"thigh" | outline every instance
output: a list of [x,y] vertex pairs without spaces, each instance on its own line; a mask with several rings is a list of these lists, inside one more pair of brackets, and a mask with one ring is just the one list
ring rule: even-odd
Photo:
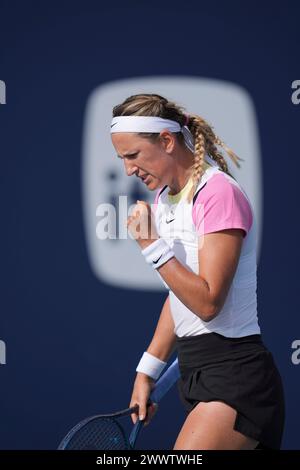
[[249,450],[254,449],[259,442],[233,429],[237,413],[236,410],[225,403],[220,401],[211,401],[209,402],[199,402],[188,415],[184,424],[177,438],[174,449],[187,450]]

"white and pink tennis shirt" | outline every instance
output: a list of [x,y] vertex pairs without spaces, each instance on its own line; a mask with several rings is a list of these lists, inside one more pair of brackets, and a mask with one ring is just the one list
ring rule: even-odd
[[210,233],[231,228],[238,228],[244,230],[244,238],[240,258],[232,284],[222,309],[214,319],[208,322],[203,321],[183,304],[169,288],[158,273],[165,286],[169,289],[171,311],[175,326],[174,332],[178,336],[193,336],[214,331],[227,337],[239,337],[254,334],[261,334],[257,316],[257,297],[256,222],[251,204],[245,192],[234,178],[222,171],[213,159],[206,154],[205,171],[197,187],[193,201],[187,203],[187,196],[193,181],[189,180],[185,187],[176,195],[168,194],[169,190],[167,186],[158,190],[154,201],[153,210],[155,217],[156,227],[160,237],[164,238],[173,250],[178,261],[194,273],[199,274],[198,251],[203,245],[204,235]]

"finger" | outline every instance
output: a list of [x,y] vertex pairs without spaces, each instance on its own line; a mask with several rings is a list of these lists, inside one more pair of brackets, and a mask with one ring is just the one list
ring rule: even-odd
[[156,403],[154,403],[148,407],[148,412],[147,417],[144,424],[145,426],[148,425],[153,418],[156,413],[158,407]]
[[142,204],[146,206],[148,206],[148,203],[144,201],[138,200],[137,201],[138,204]]
[[138,419],[138,412],[134,412],[132,413],[131,414],[131,418],[134,424],[135,424]]
[[127,220],[127,228],[129,224],[130,225],[133,221],[134,219],[135,221],[136,216],[129,216]]
[[147,415],[147,410],[146,405],[145,403],[141,403],[139,406],[139,420],[145,420],[145,419]]
[[147,417],[150,416],[152,416],[154,414],[155,410],[155,408],[156,408],[154,403],[150,403],[152,404],[148,405],[147,412]]
[[130,216],[129,217],[129,218],[134,219],[141,216],[140,209],[141,211],[140,207],[139,209],[134,210]]
[[[137,409],[131,413],[131,418],[134,424],[135,424],[136,420],[137,422],[138,416],[138,412],[139,408],[135,408]],[[129,408],[137,407],[138,405],[139,404],[135,401],[131,402],[130,403]]]
[[136,205],[134,211],[132,212],[141,211],[141,213],[145,213],[148,212],[148,206],[145,202],[141,201],[143,202],[140,202]]

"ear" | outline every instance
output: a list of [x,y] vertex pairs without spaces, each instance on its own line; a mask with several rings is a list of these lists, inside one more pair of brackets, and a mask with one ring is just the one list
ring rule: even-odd
[[160,132],[159,138],[163,146],[165,151],[168,153],[172,153],[175,143],[175,138],[174,134],[167,130],[164,130]]

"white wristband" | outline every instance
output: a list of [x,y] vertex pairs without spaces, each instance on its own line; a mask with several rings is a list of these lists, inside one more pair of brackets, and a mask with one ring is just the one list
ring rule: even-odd
[[174,253],[165,240],[161,238],[159,238],[149,245],[149,246],[142,250],[142,254],[143,254],[145,258],[147,263],[151,265],[156,269],[166,262],[171,258],[175,256]]
[[167,362],[162,361],[148,352],[144,352],[144,353],[136,369],[137,372],[141,372],[149,376],[155,380],[159,377],[162,371],[165,367],[167,363]]

